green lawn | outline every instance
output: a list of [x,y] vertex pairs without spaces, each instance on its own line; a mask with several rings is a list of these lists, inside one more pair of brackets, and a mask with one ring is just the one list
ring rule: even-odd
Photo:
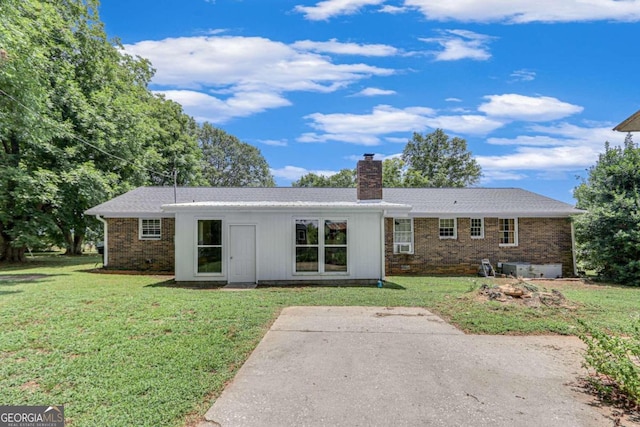
[[171,286],[166,277],[90,273],[100,260],[96,257],[68,258],[52,256],[37,258],[22,266],[0,266],[0,322],[0,405],[36,405],[65,404],[65,416],[72,426],[180,426],[201,416],[252,351],[283,307],[295,305],[342,305],[421,306],[432,310],[468,332],[483,333],[574,333],[577,316],[616,332],[628,332],[628,320],[640,317],[640,289],[574,284],[559,289],[572,301],[578,304],[578,309],[544,308],[535,309],[475,301],[473,290],[488,280],[479,278],[394,277],[386,287],[328,287],[262,288],[247,292],[222,292],[217,289],[190,289]]

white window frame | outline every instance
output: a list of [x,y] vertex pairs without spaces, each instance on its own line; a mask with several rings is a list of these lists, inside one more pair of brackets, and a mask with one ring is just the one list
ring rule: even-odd
[[[470,233],[471,239],[484,239],[485,235],[485,223],[484,218],[480,218],[476,217],[477,218],[470,218]],[[475,237],[472,233],[472,232],[474,228],[473,223],[474,220],[479,220],[480,222],[480,235]]]
[[[139,240],[161,240],[162,234],[162,218],[139,218]],[[149,230],[149,227],[145,227],[144,224],[145,221],[158,221],[157,231],[158,229],[158,234],[148,235],[150,234],[145,234],[145,229]],[[153,228],[156,229],[155,225]]]
[[[294,217],[292,221],[292,227],[294,231],[293,248],[293,256],[292,263],[293,275],[321,275],[325,276],[346,275],[350,275],[350,248],[351,244],[349,234],[349,227],[350,221],[349,217],[326,217],[309,215],[309,216]],[[318,271],[297,271],[296,266],[296,247],[318,247]],[[347,254],[347,267],[346,271],[325,271],[325,248],[345,247]],[[330,245],[325,243],[325,237],[324,233],[325,221],[347,222],[347,239],[346,244],[336,244]],[[296,220],[311,221],[318,221],[318,244],[302,245],[297,243],[298,235],[296,227]]]
[[[414,222],[413,218],[393,218],[393,254],[414,254]],[[396,229],[396,220],[400,220],[404,221],[408,220],[410,225],[410,242],[397,240],[397,233],[406,233],[405,231],[397,232]],[[407,245],[408,243],[410,246],[410,250],[407,252],[400,252],[399,245]]]
[[498,233],[499,233],[498,237],[499,241],[504,231],[502,228],[502,220],[513,220],[514,224],[514,233],[513,231],[514,239],[514,243],[499,243],[499,247],[518,247],[518,232],[519,228],[518,223],[518,218],[508,217],[502,217],[498,219]]
[[[223,218],[215,217],[196,217],[194,220],[194,260],[194,272],[196,276],[210,276],[221,277],[225,276],[226,263],[225,258],[226,253],[225,224]],[[198,264],[199,258],[199,248],[216,248],[220,246],[221,252],[221,272],[200,272]],[[220,221],[221,231],[221,245],[211,245],[199,244],[199,221]]]
[[[457,239],[457,218],[445,217],[441,218],[438,218],[438,235],[440,239],[444,240],[449,239],[453,239],[453,240]],[[453,220],[453,235],[451,236],[442,236],[440,233],[440,229],[443,228],[441,222],[441,221],[445,220]]]

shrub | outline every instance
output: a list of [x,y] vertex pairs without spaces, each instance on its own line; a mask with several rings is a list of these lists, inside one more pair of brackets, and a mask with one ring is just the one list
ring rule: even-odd
[[591,377],[590,381],[595,388],[606,395],[611,395],[617,391],[623,393],[633,404],[640,405],[640,319],[636,319],[632,327],[633,332],[627,337],[612,335],[583,321],[579,321],[583,329],[579,337],[587,346],[584,367],[593,369],[597,375]]

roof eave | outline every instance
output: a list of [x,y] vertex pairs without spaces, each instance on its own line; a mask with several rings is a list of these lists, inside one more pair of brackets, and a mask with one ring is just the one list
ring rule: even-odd
[[624,132],[633,132],[640,131],[640,110],[635,113],[612,129],[615,131]]

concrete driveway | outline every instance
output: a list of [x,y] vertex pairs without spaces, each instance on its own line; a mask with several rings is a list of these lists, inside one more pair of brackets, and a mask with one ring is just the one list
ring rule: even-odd
[[583,371],[581,364],[582,343],[576,337],[537,336],[523,337],[466,335],[426,310],[418,308],[348,307],[291,307],[284,310],[231,383],[207,413],[202,426],[533,426],[611,426],[612,422],[587,403],[587,397],[570,386]]

